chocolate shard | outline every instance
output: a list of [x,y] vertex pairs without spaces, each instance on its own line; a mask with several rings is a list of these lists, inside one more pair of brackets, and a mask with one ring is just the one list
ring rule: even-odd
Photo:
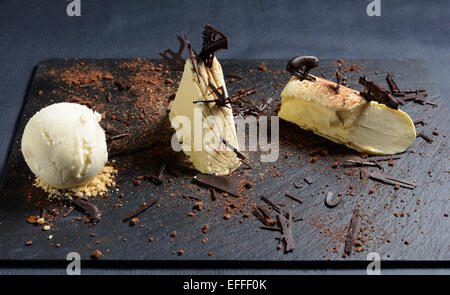
[[77,199],[67,199],[71,204],[75,205],[76,208],[80,209],[86,214],[88,214],[93,224],[94,224],[98,223],[101,219],[101,215],[97,206],[89,202],[83,200]]
[[210,68],[211,67],[215,52],[222,49],[228,49],[228,42],[229,40],[227,36],[213,27],[207,24],[204,28],[202,35],[203,38],[202,49],[199,55],[199,58],[204,61],[206,66]]
[[181,36],[177,35],[177,38],[180,44],[177,52],[175,52],[171,49],[170,48],[165,50],[165,51],[159,53],[159,54],[169,65],[172,70],[177,71],[183,71],[185,63],[185,59],[182,56],[183,51],[185,46],[185,41]]
[[426,142],[431,143],[433,142],[433,139],[430,137],[421,132],[420,132],[416,134],[418,135],[416,136],[420,137],[426,141]]
[[386,80],[389,86],[390,90],[393,95],[400,95],[401,93],[401,92],[398,86],[394,80],[393,78],[393,74],[388,73],[386,77]]
[[352,251],[354,241],[354,237],[357,230],[358,222],[360,214],[359,209],[355,209],[354,211],[353,209],[353,215],[351,219],[345,243],[344,251],[348,256]]
[[360,76],[359,83],[364,86],[364,92],[360,93],[366,100],[371,101],[376,101],[379,103],[384,104],[388,107],[394,109],[398,109],[399,103],[390,93],[379,85],[373,82],[374,81],[367,80],[365,76]]
[[336,206],[342,201],[342,197],[335,198],[333,199],[334,192],[328,192],[326,198],[325,197],[325,202],[326,206],[332,208]]
[[194,50],[193,50],[190,42],[187,36],[187,34],[184,35],[186,45],[188,50],[189,56],[195,72],[196,74],[197,80],[200,81],[200,77],[198,69],[198,57]]
[[287,192],[285,194],[286,198],[287,197],[300,203],[300,204],[304,202],[305,201]]
[[287,220],[286,217],[282,214],[277,215],[282,231],[281,240],[283,240],[285,244],[285,253],[290,252],[294,250],[295,248],[295,242],[293,238],[292,229],[293,225],[292,216],[292,212],[289,212]]
[[414,189],[417,185],[415,183],[407,181],[402,179],[396,178],[387,174],[380,172],[372,172],[370,173],[369,174],[369,178],[374,179],[372,180],[378,181],[385,184],[392,185],[398,185],[402,187],[410,189]]
[[339,92],[340,86],[342,75],[342,64],[339,59],[338,61],[338,65],[336,71],[336,86],[335,91],[337,95]]
[[220,176],[209,174],[205,174],[199,173],[194,176],[194,179],[200,183],[214,188],[238,197],[240,197],[239,187],[241,179],[241,175],[235,174],[228,176]]
[[158,200],[159,199],[155,199],[147,203],[143,204],[141,207],[131,213],[123,219],[123,222],[126,222],[131,219],[135,217],[149,208],[155,204]]

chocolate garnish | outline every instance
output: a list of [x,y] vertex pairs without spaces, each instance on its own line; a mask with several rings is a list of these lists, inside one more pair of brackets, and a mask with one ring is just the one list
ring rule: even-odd
[[262,196],[261,199],[267,203],[273,210],[280,214],[284,214],[287,215],[287,213],[282,210],[279,206],[271,201],[271,200],[264,196]]
[[304,179],[307,184],[309,185],[313,183],[313,180],[309,177],[305,177]]
[[217,198],[215,189],[214,188],[210,188],[211,198],[212,201],[216,201]]
[[346,163],[343,163],[342,166],[345,167],[362,166],[377,167],[381,169],[383,168],[375,161],[371,161],[355,160],[346,160]]
[[231,194],[237,197],[240,197],[239,188],[241,178],[239,174],[235,174],[228,176],[220,176],[209,174],[203,174],[199,173],[193,178],[200,183]]
[[193,101],[194,104],[199,103],[215,103],[217,106],[230,108],[232,107],[227,106],[231,101],[228,97],[226,92],[223,86],[221,86],[217,88],[209,82],[208,86],[217,97],[217,99],[209,100],[205,100]]
[[260,225],[258,226],[262,229],[274,231],[278,231],[281,232],[282,230],[283,229],[279,227],[274,225]]
[[352,218],[351,219],[347,235],[347,238],[345,242],[344,252],[348,255],[352,252],[353,245],[354,241],[354,236],[357,230],[359,216],[360,214],[359,209],[354,209]]
[[388,107],[394,109],[398,109],[399,102],[394,99],[390,93],[379,85],[373,82],[374,81],[367,80],[365,76],[361,76],[358,82],[364,86],[364,92],[360,93],[366,100],[371,101],[376,101],[382,104],[384,104]]
[[336,206],[342,201],[342,197],[340,197],[333,199],[334,192],[328,192],[326,197],[325,199],[325,203],[328,207],[332,208]]
[[287,64],[286,70],[292,75],[298,77],[300,81],[302,81],[306,79],[313,82],[316,80],[314,76],[309,75],[310,70],[315,68],[319,66],[319,61],[317,57],[311,56],[298,56],[289,60]]
[[342,68],[342,64],[339,59],[338,61],[338,65],[336,71],[336,87],[335,89],[337,95],[339,93],[340,85],[342,74],[341,75]]
[[425,123],[424,119],[419,119],[412,122],[414,123],[412,124],[416,125],[421,124],[423,127],[425,124]]
[[277,215],[282,230],[282,234],[280,238],[281,240],[285,242],[285,251],[286,253],[291,251],[295,249],[295,243],[293,238],[292,229],[293,224],[292,223],[292,216],[291,212],[290,211],[288,215],[288,219],[282,214]]
[[398,155],[381,156],[376,156],[368,157],[367,160],[372,161],[385,161],[394,160],[402,158],[404,154],[396,154]]
[[262,214],[263,214],[265,219],[273,219],[273,216],[272,215],[263,205],[259,204],[258,203],[257,208]]
[[214,56],[215,52],[219,50],[228,48],[228,37],[223,33],[219,31],[213,27],[207,24],[204,28],[202,35],[203,38],[202,49],[199,55],[199,58],[204,61],[205,65],[210,68],[212,67],[212,63]]
[[185,37],[185,41],[188,51],[190,58],[192,64],[197,77],[197,79],[200,83],[200,77],[198,69],[198,60],[197,55],[194,50],[193,50],[190,42],[187,36],[187,34],[185,34],[184,37]]
[[123,219],[123,222],[126,222],[131,219],[143,212],[155,204],[158,200],[159,199],[154,199],[148,203],[144,203],[140,208],[135,211],[131,213]]
[[401,94],[401,92],[398,86],[393,79],[393,75],[388,73],[386,77],[386,80],[388,84],[392,94],[394,95]]
[[426,142],[431,143],[433,142],[433,139],[430,137],[429,137],[423,133],[421,132],[420,132],[416,134],[418,135],[416,136],[420,137],[426,141]]
[[396,178],[387,174],[379,172],[372,172],[370,173],[369,174],[369,178],[374,179],[372,180],[378,181],[385,184],[392,185],[398,185],[402,187],[410,189],[414,189],[417,185],[415,183],[407,181],[402,179]]
[[68,201],[76,207],[84,211],[84,213],[88,214],[89,215],[92,222],[94,224],[98,223],[101,219],[101,215],[97,206],[89,202],[83,200],[75,199],[71,199],[67,198]]
[[[182,56],[183,51],[185,46],[185,42],[183,38],[177,34],[177,38],[180,44],[177,52],[175,52],[171,49],[169,48],[164,51],[159,53],[159,54],[169,65],[172,70],[177,71],[182,71],[184,68],[185,63],[185,59]],[[167,56],[170,55],[171,57]]]
[[285,196],[300,203],[301,204],[305,201],[301,199],[287,192],[286,191]]

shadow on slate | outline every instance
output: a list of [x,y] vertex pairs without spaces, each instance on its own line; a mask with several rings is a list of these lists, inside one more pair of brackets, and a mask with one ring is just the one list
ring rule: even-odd
[[[38,65],[30,87],[11,152],[0,196],[0,261],[5,264],[17,264],[47,262],[62,263],[70,251],[79,252],[83,260],[90,260],[90,255],[96,248],[106,254],[93,265],[139,265],[168,266],[188,266],[187,262],[200,267],[218,263],[222,266],[234,265],[243,268],[249,260],[256,266],[270,266],[299,267],[298,261],[310,266],[365,265],[368,252],[379,252],[382,260],[397,263],[423,262],[432,266],[449,260],[449,219],[443,215],[448,211],[448,140],[449,115],[423,62],[418,60],[347,60],[348,65],[359,64],[364,68],[346,73],[350,86],[362,91],[358,81],[359,76],[363,75],[387,88],[384,76],[391,72],[401,89],[427,89],[427,101],[437,103],[438,107],[409,103],[402,107],[414,120],[423,118],[429,125],[415,127],[430,136],[435,127],[440,133],[430,145],[419,137],[411,148],[415,153],[407,153],[392,166],[382,163],[387,173],[406,179],[417,181],[417,188],[394,190],[392,186],[382,185],[367,179],[359,180],[359,168],[331,167],[336,158],[346,159],[360,154],[342,146],[337,145],[284,121],[280,120],[280,155],[276,163],[260,163],[260,152],[245,152],[254,169],[243,172],[253,185],[242,194],[247,203],[265,204],[259,199],[263,194],[273,201],[293,207],[294,216],[304,219],[294,223],[293,233],[297,248],[290,254],[275,250],[278,244],[276,232],[258,230],[259,221],[253,217],[243,218],[243,213],[233,213],[229,220],[223,219],[225,209],[222,196],[213,204],[207,188],[195,189],[206,208],[192,217],[187,216],[196,201],[177,197],[169,197],[170,193],[193,194],[186,187],[191,181],[189,177],[177,177],[167,174],[159,187],[147,181],[137,187],[132,180],[145,172],[134,170],[132,165],[119,173],[119,191],[111,190],[107,199],[99,197],[92,200],[103,212],[102,220],[95,226],[74,220],[83,214],[76,211],[55,221],[51,231],[45,231],[26,222],[27,216],[40,214],[37,202],[45,199],[45,194],[32,186],[33,177],[26,165],[19,149],[21,136],[27,120],[39,109],[52,103],[64,101],[64,92],[72,89],[48,79],[48,71],[55,67],[64,69],[81,62],[106,69],[126,79],[131,73],[118,68],[119,63],[131,60],[47,60]],[[274,97],[274,103],[268,108],[267,115],[275,115],[281,91],[290,76],[272,72],[285,69],[285,60],[263,60],[269,72],[258,70],[261,60],[222,60],[224,74],[231,73],[244,77],[226,85],[231,95],[240,89],[253,87],[258,91],[252,98],[256,105],[261,105],[265,97]],[[347,258],[342,257],[346,234],[353,210],[358,207],[362,214],[360,221],[361,234],[367,241],[362,252],[354,252]],[[145,163],[141,170],[156,172],[162,161],[153,155],[154,148],[147,148],[131,154],[131,162]],[[154,206],[140,215],[138,225],[131,227],[121,219],[155,197],[161,198],[160,207]],[[336,61],[325,60],[312,74],[323,75],[334,81]],[[328,208],[323,204],[328,191],[343,194],[343,201],[334,208]],[[310,154],[318,148],[329,151],[314,162],[310,161]],[[116,157],[117,167],[129,165],[130,157]],[[299,197],[305,201],[301,204],[285,197],[285,191]],[[113,206],[122,191],[125,195],[122,208]],[[154,128],[168,136],[172,133],[166,126]],[[202,234],[202,225],[209,223],[209,232]],[[141,142],[129,141],[137,146],[148,143],[149,138]],[[85,90],[88,95],[98,94],[95,88]],[[404,212],[406,217],[395,217],[393,212]],[[129,102],[114,102],[126,109]],[[141,128],[128,128],[129,132],[142,132]],[[171,253],[180,249],[185,250],[182,256]],[[178,234],[172,243],[170,235],[174,230]],[[304,182],[305,176],[314,181],[310,184]],[[25,246],[25,241],[33,240],[32,246]],[[52,89],[59,89],[57,95],[51,95]],[[148,241],[149,237],[155,238],[153,244]],[[36,95],[43,88],[44,95]],[[26,198],[31,190],[33,198]],[[349,194],[351,184],[354,196]],[[54,236],[52,240],[46,239],[50,234]],[[376,193],[368,194],[373,187]],[[209,241],[201,243],[206,236]]]

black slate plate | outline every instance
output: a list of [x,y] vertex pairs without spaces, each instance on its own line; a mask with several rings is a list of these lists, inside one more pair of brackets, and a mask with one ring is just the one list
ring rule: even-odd
[[[189,218],[194,201],[168,195],[175,192],[193,193],[187,186],[191,181],[189,177],[165,176],[163,185],[156,186],[147,181],[137,188],[133,183],[134,178],[149,171],[156,171],[162,160],[149,161],[137,171],[130,168],[120,173],[119,192],[111,191],[108,199],[97,198],[93,201],[103,212],[103,219],[95,227],[75,219],[83,214],[75,212],[54,222],[52,230],[48,232],[26,222],[27,216],[40,214],[35,200],[46,195],[31,186],[32,176],[19,150],[21,137],[25,123],[37,110],[51,103],[65,100],[64,92],[81,91],[78,86],[69,86],[55,82],[47,75],[52,68],[64,69],[81,62],[110,71],[117,77],[127,78],[133,73],[120,67],[125,60],[46,60],[38,66],[31,84],[13,144],[0,198],[0,261],[64,261],[68,252],[79,252],[83,260],[89,258],[94,249],[99,249],[105,254],[100,261],[124,262],[201,261],[236,261],[295,262],[336,260],[341,261],[366,261],[368,252],[378,252],[384,261],[446,261],[450,260],[449,239],[449,218],[443,215],[449,213],[449,163],[448,142],[449,114],[422,60],[347,60],[348,65],[357,64],[363,67],[347,73],[348,83],[357,89],[362,89],[356,82],[361,74],[387,87],[385,80],[386,73],[392,73],[401,89],[427,89],[428,101],[438,104],[437,107],[419,105],[411,102],[402,107],[413,119],[424,118],[428,125],[416,129],[434,138],[430,145],[419,137],[410,151],[391,168],[383,161],[385,171],[401,178],[417,181],[417,188],[413,190],[392,188],[367,179],[359,180],[359,168],[330,168],[336,157],[346,159],[358,154],[344,147],[338,146],[288,123],[280,121],[280,157],[276,163],[258,163],[259,153],[247,152],[254,169],[244,171],[254,185],[243,193],[248,203],[262,203],[259,196],[263,195],[292,207],[295,217],[302,217],[303,221],[296,222],[293,231],[297,248],[290,254],[277,250],[277,232],[258,230],[259,222],[252,216],[243,219],[243,212],[234,209],[229,220],[223,219],[225,198],[221,197],[213,203],[207,189],[190,185],[201,198],[206,208]],[[280,93],[289,76],[277,72],[285,68],[285,60],[264,60],[269,71],[258,70],[261,60],[222,60],[225,75],[232,72],[245,78],[228,84],[230,94],[241,88],[255,87],[258,93],[252,97],[258,106],[264,97],[275,97],[275,101],[267,113],[274,116]],[[362,216],[360,225],[364,251],[342,258],[346,231],[354,208],[360,208]],[[139,225],[132,227],[121,221],[126,215],[139,207],[144,200],[148,201],[159,197],[160,208],[154,206],[139,216]],[[343,194],[343,201],[335,208],[327,208],[323,203],[328,190]],[[321,67],[313,73],[334,79],[335,61],[321,61]],[[142,165],[142,159],[152,159],[152,149],[131,155],[131,160]],[[329,152],[311,164],[309,153],[319,147]],[[301,205],[284,197],[286,190],[306,201]],[[122,191],[125,195],[122,208],[113,207]],[[87,87],[83,92],[94,97],[99,90]],[[208,233],[202,234],[202,225],[207,223],[211,226]],[[110,81],[104,81],[105,86],[116,95]],[[116,159],[119,167],[126,165],[122,156]],[[314,181],[310,186],[304,182],[306,175]],[[171,252],[184,249],[184,255],[178,256]],[[170,234],[174,230],[178,234],[172,243]],[[26,192],[32,190],[33,200],[27,199]],[[394,212],[404,212],[404,217],[395,217]],[[441,133],[437,136],[431,135],[435,127]],[[32,246],[25,246],[25,241],[33,240]],[[153,244],[148,241],[149,237],[155,238]],[[51,94],[52,89],[58,89],[57,94]],[[37,95],[39,90],[44,90],[43,95]],[[54,236],[52,240],[46,239],[50,234]],[[296,189],[293,183],[303,186]],[[368,194],[373,187],[376,193]],[[146,124],[135,122],[139,127]],[[206,236],[209,241],[201,243]]]

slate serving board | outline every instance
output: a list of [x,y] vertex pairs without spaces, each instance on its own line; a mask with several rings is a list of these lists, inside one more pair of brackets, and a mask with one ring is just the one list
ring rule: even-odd
[[[429,124],[416,127],[435,140],[430,144],[419,138],[406,154],[391,167],[382,162],[386,172],[405,179],[417,181],[417,188],[394,190],[392,186],[382,185],[368,179],[359,180],[359,168],[330,168],[337,157],[342,160],[359,154],[349,149],[332,143],[280,119],[280,155],[276,163],[259,163],[259,152],[247,152],[248,160],[253,166],[253,170],[245,170],[248,179],[252,181],[253,186],[242,194],[248,204],[265,204],[259,198],[264,195],[277,202],[292,206],[295,217],[303,217],[302,221],[295,222],[293,231],[297,248],[290,254],[278,249],[277,233],[258,229],[260,222],[253,217],[243,218],[243,213],[234,211],[229,221],[224,219],[223,197],[212,203],[208,189],[198,187],[196,191],[203,201],[205,209],[189,217],[195,201],[169,195],[174,192],[193,193],[186,188],[191,181],[190,177],[176,177],[168,173],[159,187],[147,181],[137,187],[132,180],[146,171],[156,171],[158,165],[149,163],[139,171],[131,169],[120,172],[119,192],[112,190],[108,199],[96,198],[92,202],[98,205],[103,214],[101,222],[94,226],[75,220],[84,214],[77,211],[56,220],[50,231],[44,231],[39,227],[25,222],[28,215],[39,215],[39,209],[33,201],[27,200],[25,192],[30,190],[42,197],[46,195],[31,185],[33,178],[20,153],[20,140],[26,122],[37,110],[54,102],[64,101],[64,91],[76,91],[80,87],[57,84],[49,78],[48,72],[55,68],[64,69],[81,62],[108,70],[116,76],[126,77],[131,74],[118,66],[128,60],[56,59],[44,61],[38,65],[31,83],[11,150],[10,160],[6,168],[0,199],[0,262],[13,262],[64,261],[68,252],[79,252],[83,260],[90,260],[90,254],[97,248],[105,254],[98,262],[141,263],[168,262],[186,266],[185,262],[215,263],[254,263],[313,262],[329,264],[329,260],[347,262],[366,261],[367,253],[378,252],[384,261],[448,262],[450,258],[449,218],[444,215],[449,213],[449,158],[448,147],[449,115],[429,72],[421,60],[346,60],[348,65],[357,64],[363,67],[345,74],[350,85],[361,91],[357,82],[360,75],[364,75],[387,88],[385,75],[392,72],[401,89],[427,89],[427,101],[437,103],[437,107],[410,102],[401,108],[409,114],[413,120],[422,118]],[[285,68],[285,60],[263,60],[268,71],[258,70],[262,60],[222,60],[224,74],[233,73],[244,77],[226,85],[231,95],[239,89],[253,87],[258,91],[252,98],[258,106],[264,97],[272,97],[276,100],[268,109],[267,115],[275,115],[281,90],[290,75],[277,73]],[[361,210],[360,234],[366,239],[361,253],[354,252],[347,258],[342,257],[346,232],[355,207]],[[139,216],[139,225],[132,227],[121,220],[145,201],[149,201],[159,197],[159,207],[154,206]],[[325,59],[313,74],[322,74],[333,81],[337,62]],[[323,204],[327,191],[343,194],[343,201],[335,208],[328,208]],[[329,153],[311,164],[309,153],[319,146]],[[303,199],[303,205],[290,200],[283,195],[287,191]],[[132,155],[137,160],[151,157],[152,149]],[[114,208],[118,195],[123,192],[126,196],[122,207]],[[208,233],[202,233],[202,226],[207,223],[210,227]],[[86,92],[95,95],[98,90],[87,87]],[[314,182],[308,186],[303,177],[310,177]],[[179,249],[184,249],[184,255],[172,254]],[[439,130],[439,136],[431,135],[435,127]],[[61,89],[56,96],[51,94],[52,89]],[[394,212],[405,213],[404,217],[395,217]],[[177,231],[177,236],[170,242],[172,231]],[[116,165],[120,167],[122,158],[116,158]],[[33,240],[32,246],[25,246],[25,241]],[[42,95],[36,95],[41,88],[45,90]],[[153,244],[148,241],[149,236],[154,238]],[[51,233],[53,240],[46,239]]]

